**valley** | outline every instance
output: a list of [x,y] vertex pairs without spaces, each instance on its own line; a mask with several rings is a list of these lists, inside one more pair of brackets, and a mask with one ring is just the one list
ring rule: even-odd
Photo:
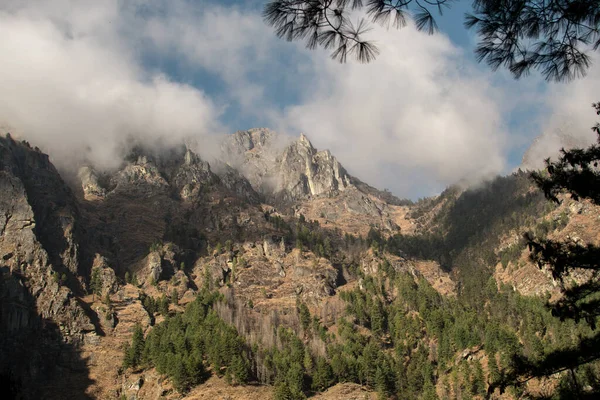
[[[577,338],[593,335],[589,327],[553,318],[545,302],[561,298],[561,285],[548,270],[532,263],[523,235],[530,231],[540,237],[598,246],[600,242],[600,211],[593,203],[565,198],[559,206],[548,201],[523,170],[470,187],[452,186],[438,196],[413,202],[374,188],[349,174],[330,151],[315,149],[306,136],[287,141],[272,131],[260,128],[228,135],[216,160],[208,163],[186,145],[163,148],[132,146],[118,170],[96,170],[93,165],[82,165],[75,177],[63,178],[43,152],[11,137],[0,138],[0,230],[1,306],[0,375],[15,398],[172,399],[237,398],[314,399],[439,399],[544,397],[556,392],[566,374],[531,379],[521,387],[501,387],[501,378],[512,373],[515,356],[536,358],[574,344]],[[573,271],[568,280],[584,283],[592,275],[585,271]]]

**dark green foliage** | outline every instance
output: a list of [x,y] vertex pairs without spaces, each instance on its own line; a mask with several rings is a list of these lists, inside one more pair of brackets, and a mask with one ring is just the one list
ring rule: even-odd
[[[565,321],[563,326],[572,321],[584,321],[591,331],[587,331],[579,324],[573,324],[579,332],[576,339],[565,335],[559,338],[562,345],[543,352],[545,344],[537,342],[530,332],[532,345],[524,355],[516,354],[511,360],[515,372],[500,384],[521,383],[521,376],[530,377],[551,375],[557,372],[569,371],[570,375],[563,378],[559,392],[560,397],[583,397],[596,396],[600,393],[597,373],[600,357],[600,335],[595,330],[600,318],[600,285],[597,274],[600,270],[600,248],[592,245],[583,246],[576,243],[566,243],[554,241],[528,234],[526,238],[532,254],[531,258],[541,267],[548,266],[554,278],[561,283],[564,297],[556,303],[549,305],[554,315]],[[574,200],[587,199],[596,205],[600,205],[600,173],[598,169],[600,158],[600,145],[593,145],[586,149],[563,150],[558,161],[552,162],[546,159],[546,172],[533,172],[532,177],[548,198],[556,202],[560,202],[558,196],[562,193],[569,193]],[[591,277],[581,284],[565,285],[564,278],[575,268],[592,271]],[[600,124],[597,123],[592,129],[598,137],[600,144]],[[592,105],[600,116],[600,103]]]
[[[338,322],[339,344],[331,344],[328,349],[333,374],[338,381],[352,381],[367,385],[377,390],[382,398],[394,394],[409,399],[422,397],[435,398],[432,390],[437,376],[453,366],[456,354],[468,349],[481,348],[490,356],[490,375],[487,383],[480,363],[475,361],[462,365],[462,393],[477,396],[487,391],[487,384],[496,382],[515,368],[514,360],[526,355],[536,358],[577,343],[577,337],[590,335],[590,327],[562,323],[553,317],[545,305],[544,299],[523,297],[509,287],[499,287],[490,277],[480,290],[485,301],[480,310],[453,298],[443,297],[423,279],[416,280],[407,273],[395,273],[395,297],[391,301],[371,277],[363,280],[364,289],[339,293],[348,304],[347,311],[356,323],[370,329],[376,335],[369,339],[356,334],[351,324],[343,320]],[[374,310],[380,307],[388,321],[381,329],[374,321]],[[437,351],[433,353],[423,344],[432,339],[437,342]],[[392,340],[391,353],[383,351],[388,340]],[[500,353],[501,368],[496,362],[495,353]]]
[[[584,199],[588,199],[596,204],[600,204],[600,173],[597,168],[600,160],[600,123],[597,123],[592,129],[598,137],[599,144],[593,145],[586,149],[580,149],[562,150],[562,155],[557,161],[553,162],[546,160],[546,172],[536,172],[531,175],[536,183],[544,192],[548,198],[558,203],[558,195],[565,192],[569,192],[574,200]],[[600,102],[593,105],[597,115],[600,115]]]
[[144,334],[140,324],[139,323],[134,326],[134,329],[131,346],[127,342],[124,352],[123,366],[126,368],[133,368],[138,367],[141,363],[144,350],[145,343]]
[[231,377],[236,384],[243,384],[247,383],[250,375],[248,362],[244,355],[237,355],[232,358],[231,367],[231,373],[227,375]]
[[308,308],[305,303],[300,302],[297,308],[298,308],[299,317],[300,319],[301,325],[305,332],[308,332],[310,328],[311,324],[311,317],[310,312]]
[[[509,0],[505,1],[489,0],[474,0],[472,4],[472,12],[466,15],[465,24],[466,28],[476,28],[479,40],[475,53],[479,61],[486,61],[494,70],[504,66],[517,78],[535,69],[539,70],[546,79],[552,81],[561,81],[583,76],[591,64],[589,52],[597,50],[600,45],[600,7],[596,0]],[[356,0],[270,0],[264,8],[265,21],[274,28],[277,35],[288,40],[305,40],[308,48],[334,49],[330,57],[345,63],[349,54],[361,62],[368,63],[375,59],[379,52],[374,44],[362,36],[371,29],[363,17],[358,24],[351,24],[352,14],[359,11],[374,22],[388,26],[391,20],[396,28],[404,27],[409,19],[413,18],[415,27],[431,34],[438,30],[434,15],[452,4],[449,0],[434,0],[423,2],[416,0],[393,1],[387,0],[370,0],[365,2]]]
[[330,259],[334,254],[334,248],[330,237],[331,233],[319,225],[318,221],[308,221],[302,214],[298,219],[294,225],[288,224],[281,216],[265,213],[265,217],[283,236],[282,243],[294,246],[302,251],[306,249],[312,251],[316,256]]
[[320,391],[324,390],[329,387],[334,383],[333,371],[329,363],[322,357],[318,357],[317,359],[315,371],[312,377],[313,378],[312,385],[313,390]]
[[472,371],[471,382],[471,394],[479,396],[483,396],[485,393],[485,385],[483,369],[481,364],[479,360],[474,361],[474,367]]
[[169,314],[169,298],[163,295],[159,301],[158,304],[158,311],[161,315],[166,316]]
[[89,285],[91,293],[95,296],[101,294],[103,282],[100,268],[93,268],[92,273],[90,280],[90,285]]
[[488,357],[488,375],[489,373],[488,381],[489,385],[496,386],[498,382],[499,382],[501,377],[495,353],[490,353]]
[[152,297],[148,295],[144,292],[140,293],[140,299],[142,303],[142,305],[146,311],[146,312],[150,315],[151,319],[158,310],[158,302]]
[[179,314],[166,320],[152,329],[146,340],[144,354],[150,365],[155,366],[158,371],[171,377],[178,390],[183,392],[202,381],[205,374],[206,366],[210,365],[214,372],[225,377],[228,381],[238,384],[246,383],[250,376],[250,369],[247,357],[248,350],[243,340],[234,328],[224,323],[216,314],[212,308],[213,303],[218,300],[218,295],[207,291],[202,291],[194,302],[190,303],[183,314]]

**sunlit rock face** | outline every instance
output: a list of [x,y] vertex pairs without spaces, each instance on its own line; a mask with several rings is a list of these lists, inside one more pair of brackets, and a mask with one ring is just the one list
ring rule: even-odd
[[306,136],[301,135],[299,139],[286,148],[279,160],[280,180],[277,191],[287,191],[293,197],[325,195],[332,195],[347,188],[350,184],[350,178],[345,170],[337,160],[328,150],[318,152],[312,145]]
[[330,196],[342,191],[351,185],[350,177],[338,161],[328,150],[317,151],[306,136],[302,134],[298,139],[286,144],[286,139],[267,129],[261,129],[237,132],[229,137],[223,144],[223,157],[231,165],[238,168],[253,186],[257,190],[266,195],[274,195],[291,200],[296,200],[312,196],[318,196],[323,195]]

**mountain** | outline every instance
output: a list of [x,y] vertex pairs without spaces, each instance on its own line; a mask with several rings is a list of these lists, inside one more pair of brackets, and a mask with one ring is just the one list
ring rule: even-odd
[[[492,397],[507,398],[491,386],[493,369],[509,371],[508,359],[517,352],[538,356],[588,331],[553,319],[543,304],[546,298],[561,296],[558,285],[547,272],[531,263],[521,234],[530,230],[543,237],[575,240],[583,244],[600,242],[596,207],[566,199],[559,207],[547,202],[523,172],[497,178],[472,189],[447,188],[441,195],[413,203],[374,188],[351,175],[328,150],[317,151],[305,135],[292,140],[267,129],[252,129],[227,136],[215,161],[206,162],[188,145],[157,148],[138,143],[128,149],[120,167],[106,172],[86,164],[63,179],[44,153],[10,137],[0,138],[0,331],[0,378],[14,398],[200,398],[204,396],[299,398],[309,395],[325,399],[387,396],[457,398],[491,392]],[[535,394],[554,390],[561,377],[534,382],[525,389]],[[570,277],[581,282],[589,277],[578,271]]]
[[52,378],[59,373],[81,375],[77,385],[73,386],[73,391],[82,393],[88,383],[85,378],[85,362],[77,351],[81,345],[97,337],[98,327],[94,325],[95,317],[79,299],[83,292],[84,280],[88,273],[80,262],[80,243],[82,231],[79,223],[80,215],[75,197],[50,162],[47,155],[9,138],[0,138],[0,246],[2,278],[0,282],[0,355],[0,370],[5,394],[10,397],[19,394],[26,398],[37,398],[40,394],[59,395],[60,390],[52,386]]

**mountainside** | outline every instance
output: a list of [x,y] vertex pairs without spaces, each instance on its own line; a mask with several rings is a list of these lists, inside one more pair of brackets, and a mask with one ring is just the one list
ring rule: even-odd
[[[80,263],[79,240],[79,214],[75,198],[45,155],[25,145],[0,137],[0,252],[2,279],[0,283],[0,375],[11,396],[21,392],[25,398],[37,398],[41,393],[52,394],[51,380],[60,373],[77,375],[85,370],[85,365],[77,349],[87,341],[94,340],[97,334],[93,316],[88,315],[87,308],[81,304],[77,296],[82,294],[82,281],[88,275]],[[82,393],[86,384],[84,379],[73,390]]]
[[[81,166],[74,182],[65,183],[45,154],[9,137],[0,139],[0,350],[0,376],[15,397],[32,398],[202,398],[220,393],[235,398],[272,396],[279,399],[317,395],[324,399],[379,397],[440,398],[482,397],[492,381],[492,369],[509,370],[508,357],[516,351],[533,354],[550,350],[587,331],[553,321],[543,306],[545,296],[559,297],[557,282],[530,262],[522,234],[530,230],[542,237],[571,239],[580,243],[600,243],[598,208],[567,199],[559,207],[547,202],[523,172],[498,178],[471,189],[450,188],[438,196],[414,204],[373,188],[350,175],[328,150],[317,151],[305,135],[291,142],[266,129],[254,129],[229,135],[222,144],[220,159],[210,164],[185,145],[159,149],[133,146],[117,170],[100,172],[91,165]],[[549,381],[533,381],[530,390],[535,394],[554,390],[559,377]],[[492,398],[509,398],[513,395],[492,390]],[[574,272],[572,279],[585,280],[587,274]]]

